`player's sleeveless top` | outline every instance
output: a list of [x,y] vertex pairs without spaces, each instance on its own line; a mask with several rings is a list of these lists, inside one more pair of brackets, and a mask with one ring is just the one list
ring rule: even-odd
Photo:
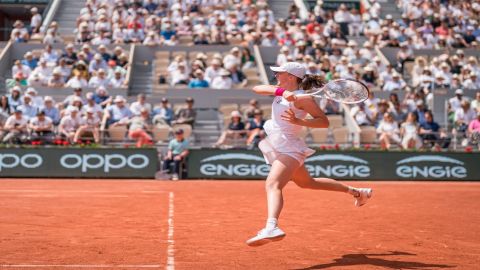
[[[308,113],[304,111],[296,108],[293,103],[289,102],[282,97],[275,97],[272,104],[272,119],[265,122],[264,129],[267,134],[266,138],[260,142],[259,147],[263,154],[268,164],[270,164],[277,158],[279,154],[286,154],[296,159],[302,165],[305,159],[305,158],[313,154],[315,151],[309,148],[305,143],[303,139],[300,135],[302,131],[303,127],[298,125],[291,124],[291,123],[282,119],[281,117],[288,109],[292,109],[298,119],[304,119]],[[302,90],[297,90],[292,93],[297,95],[305,92]]]

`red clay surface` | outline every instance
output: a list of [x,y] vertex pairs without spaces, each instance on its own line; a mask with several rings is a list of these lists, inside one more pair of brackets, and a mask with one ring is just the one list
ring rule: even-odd
[[279,225],[288,234],[284,240],[256,248],[245,246],[244,241],[255,234],[264,224],[266,208],[263,181],[182,181],[176,182],[156,181],[64,180],[0,180],[0,269],[164,269],[167,261],[169,192],[174,192],[173,243],[174,253],[169,255],[174,261],[174,269],[479,269],[480,259],[480,183],[437,183],[433,182],[411,183],[386,182],[350,183],[356,186],[369,186],[374,188],[374,198],[361,208],[354,207],[352,198],[347,195],[321,191],[303,190],[290,183],[285,190],[285,205]]

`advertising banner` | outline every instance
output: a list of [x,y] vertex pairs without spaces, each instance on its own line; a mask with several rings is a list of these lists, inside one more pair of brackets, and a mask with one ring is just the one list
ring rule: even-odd
[[89,149],[83,148],[34,148],[30,149],[12,148],[2,148],[0,151],[0,177],[33,177],[37,178],[42,177],[46,178],[51,177],[76,178],[154,178],[158,165],[158,158],[156,149],[141,148],[137,149],[93,148]]
[[[366,152],[352,151],[318,151],[313,155],[307,158],[305,164],[312,176],[317,177],[327,177],[336,179],[355,180],[453,180],[476,181],[480,180],[480,169],[476,168],[480,165],[480,153],[403,152],[370,151]],[[194,179],[265,179],[270,169],[259,151],[237,150],[192,150],[189,156],[188,169],[188,177]]]

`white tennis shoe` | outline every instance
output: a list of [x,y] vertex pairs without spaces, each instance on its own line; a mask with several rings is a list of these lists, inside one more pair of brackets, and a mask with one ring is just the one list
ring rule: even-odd
[[359,207],[365,204],[369,198],[371,198],[373,192],[371,188],[359,188],[355,189],[358,191],[358,196],[354,196],[355,200],[355,206]]
[[246,244],[250,246],[260,246],[269,243],[269,242],[278,241],[282,240],[286,235],[280,228],[276,227],[272,229],[263,228],[265,229],[260,230],[256,236],[246,241]]

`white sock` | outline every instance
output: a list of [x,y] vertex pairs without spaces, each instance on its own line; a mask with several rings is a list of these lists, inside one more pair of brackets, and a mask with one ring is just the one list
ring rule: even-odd
[[273,229],[277,227],[278,220],[276,219],[278,218],[268,218],[266,224],[266,229]]
[[359,191],[355,188],[353,187],[349,187],[348,192],[350,194],[354,196],[354,197],[358,197],[360,195]]

